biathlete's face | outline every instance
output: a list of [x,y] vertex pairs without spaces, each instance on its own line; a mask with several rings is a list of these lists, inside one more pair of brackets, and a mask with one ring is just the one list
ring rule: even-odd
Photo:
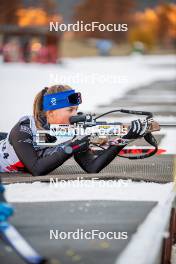
[[77,115],[78,106],[70,106],[72,107],[67,107],[59,109],[47,111],[46,116],[47,116],[47,120],[48,124],[70,124],[69,119],[72,116]]

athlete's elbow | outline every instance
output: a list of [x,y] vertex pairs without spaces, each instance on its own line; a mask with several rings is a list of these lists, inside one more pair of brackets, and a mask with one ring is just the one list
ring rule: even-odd
[[86,167],[85,171],[90,174],[93,174],[98,173],[102,170],[99,168],[94,167],[90,168],[91,167],[87,168]]
[[41,172],[35,171],[31,171],[32,176],[41,176],[43,174]]
[[34,177],[38,176],[42,176],[46,174],[46,172],[45,174],[43,170],[35,169],[33,169],[29,172],[33,175],[31,176],[36,176]]

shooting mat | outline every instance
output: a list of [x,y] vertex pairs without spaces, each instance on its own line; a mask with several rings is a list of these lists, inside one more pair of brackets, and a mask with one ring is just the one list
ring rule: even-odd
[[175,155],[156,155],[147,159],[139,160],[131,160],[118,157],[99,173],[93,174],[89,174],[83,171],[77,163],[73,159],[67,160],[64,164],[53,171],[49,174],[44,176],[33,176],[29,174],[25,173],[2,173],[0,174],[3,184],[26,182],[33,182],[38,181],[45,182],[49,182],[51,178],[61,180],[71,180],[79,178],[88,179],[96,178],[103,179],[125,179],[123,180],[131,179],[135,181],[145,181],[161,183],[166,183],[174,181],[174,171]]

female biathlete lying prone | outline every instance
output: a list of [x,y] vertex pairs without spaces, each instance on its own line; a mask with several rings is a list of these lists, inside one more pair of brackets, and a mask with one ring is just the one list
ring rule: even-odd
[[[31,173],[33,175],[45,175],[61,165],[67,160],[73,156],[75,160],[80,166],[84,170],[89,173],[98,173],[113,160],[125,145],[121,146],[111,145],[106,149],[95,154],[89,147],[89,136],[77,137],[67,143],[52,147],[41,147],[36,144],[34,135],[35,135],[37,129],[49,129],[49,124],[69,124],[69,118],[77,113],[78,106],[81,102],[81,94],[74,91],[71,87],[62,85],[57,85],[44,89],[38,93],[34,101],[33,112],[33,116],[28,116],[22,117],[16,125],[11,130],[6,139],[0,141],[0,172],[15,172],[22,171]],[[125,139],[135,139],[142,136],[146,132],[139,120],[136,120],[131,122],[131,127],[127,135],[124,136]],[[66,153],[65,148],[69,146],[73,149],[72,153]]]

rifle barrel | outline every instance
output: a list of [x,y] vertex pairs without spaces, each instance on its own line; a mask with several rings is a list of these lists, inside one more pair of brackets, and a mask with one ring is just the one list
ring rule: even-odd
[[160,127],[176,127],[176,123],[162,123],[158,125],[162,126]]

